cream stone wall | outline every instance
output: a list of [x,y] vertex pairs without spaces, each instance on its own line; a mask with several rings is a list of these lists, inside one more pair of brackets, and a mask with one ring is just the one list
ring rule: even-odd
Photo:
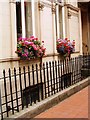
[[0,2],[0,31],[1,29],[0,36],[0,59],[7,58],[11,57],[11,26],[10,11],[10,5],[8,0],[4,1],[6,2],[1,1],[3,2]]
[[46,54],[50,54],[54,52],[53,49],[53,38],[54,40],[53,35],[53,18],[52,11],[51,6],[52,8],[50,1],[49,3],[45,2],[41,2],[41,6],[42,4],[43,6],[42,10],[40,10],[40,20],[41,24],[40,22],[41,34],[41,41],[44,41],[44,44],[46,48]]
[[[42,1],[44,0],[40,1],[39,2],[41,3],[39,6],[38,0],[35,4],[35,9],[34,7],[35,13],[35,32],[35,36],[39,38],[40,40],[45,42],[46,52],[46,56],[48,55],[49,57],[44,57],[42,61],[44,62],[45,61],[57,59],[59,58],[53,54],[57,54],[56,45],[56,24],[55,17],[56,11],[55,11],[56,9],[58,14],[59,10],[58,8],[59,6],[60,5],[56,6],[49,1],[46,0]],[[0,59],[12,58],[16,58],[18,57],[15,51],[17,48],[17,42],[16,23],[16,8],[15,3],[11,2],[8,1],[10,0],[6,0],[6,2],[1,2],[0,5],[0,34],[1,32],[0,37]],[[67,37],[72,40],[74,39],[76,43],[75,48],[75,52],[79,52],[71,55],[74,56],[76,56],[82,53],[78,53],[81,52],[82,48],[80,45],[82,41],[80,28],[80,18],[79,11],[77,7],[77,0],[66,0],[66,4],[70,4],[71,6],[72,7],[66,5],[61,7],[62,11],[61,13],[62,19],[62,24],[63,28],[62,35],[63,38]],[[17,67],[19,66],[26,65],[26,63],[21,64],[18,60],[13,62],[9,61],[9,62],[0,63],[1,68],[5,68],[6,66],[7,70],[9,67],[12,68],[15,66]],[[57,29],[58,36],[59,38],[60,32],[61,32],[59,26]],[[57,24],[59,25],[60,19],[59,17],[57,20]],[[32,61],[29,62],[27,62],[28,65],[30,65],[30,62],[32,63],[35,63]],[[31,26],[29,30],[29,27],[28,29],[30,33]],[[30,22],[29,20],[29,24],[30,26]],[[54,8],[57,7],[57,9]],[[58,17],[60,16],[59,14]],[[29,15],[29,12],[28,13]],[[29,33],[28,34],[29,36]]]
[[17,34],[16,21],[16,4],[12,2],[12,0],[11,1],[10,3],[9,1],[10,11],[10,17],[11,21],[10,19],[11,25],[11,56],[12,58],[16,58],[17,56],[17,54],[15,52],[17,48]]
[[80,50],[80,35],[79,35],[80,33],[79,28],[79,23],[78,14],[77,12],[76,16],[74,16],[72,15],[70,20],[69,18],[69,30],[70,40],[75,40],[75,52],[79,52]]
[[52,15],[51,8],[45,7],[43,10],[43,20],[42,33],[42,40],[44,40],[46,49],[46,54],[54,53],[53,52],[53,44],[52,39],[53,41],[53,33],[52,28],[53,30],[52,25]]
[[77,7],[77,4],[78,0],[66,0],[66,3],[69,4],[73,5],[73,6]]
[[[40,18],[39,16],[40,24],[39,22],[40,26],[40,35],[41,41],[44,41],[44,45],[46,48],[46,56],[49,55],[51,56],[45,58],[45,57],[41,60],[44,62],[49,60],[47,59],[52,60],[54,60],[53,54],[56,53],[57,53],[56,48],[56,30],[55,15],[55,4],[53,4],[50,2],[46,0],[47,1],[41,1],[39,5],[40,8],[39,9],[40,11],[39,12]],[[52,53],[52,57],[51,55]]]
[[81,32],[81,25],[80,21],[81,23],[80,19],[81,21],[80,17],[81,18],[79,10],[77,6],[78,4],[77,5],[77,0],[67,0],[66,3],[66,7],[65,11],[67,12],[65,12],[66,18],[65,16],[66,21],[65,19],[66,25],[65,23],[66,33],[66,37],[67,37],[71,40],[75,40],[75,54],[71,55],[74,56],[78,56],[78,54],[82,54],[82,50],[81,52],[82,49],[82,46],[80,45],[82,41],[81,38],[82,40],[81,34],[82,30]]

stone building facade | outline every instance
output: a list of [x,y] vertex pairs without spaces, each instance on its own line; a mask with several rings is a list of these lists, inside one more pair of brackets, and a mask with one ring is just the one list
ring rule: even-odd
[[[68,38],[71,40],[75,40],[75,51],[71,56],[71,57],[75,57],[83,54],[84,53],[90,53],[90,46],[89,48],[90,42],[90,5],[89,1],[66,0],[14,0],[3,0],[1,1],[0,2],[0,50],[0,82],[1,96],[3,96],[4,96],[5,90],[5,79],[1,79],[3,75],[3,69],[5,69],[4,75],[6,75],[6,80],[7,86],[6,90],[9,96],[8,97],[8,101],[11,100],[10,93],[13,92],[13,97],[15,97],[16,92],[15,94],[16,88],[18,92],[20,89],[20,80],[22,80],[22,90],[24,91],[29,84],[29,82],[28,77],[31,81],[31,85],[34,80],[33,76],[36,75],[36,79],[37,77],[39,81],[40,83],[40,68],[38,74],[39,78],[37,76],[36,70],[34,75],[33,70],[34,69],[29,69],[32,70],[30,74],[30,79],[28,75],[27,73],[28,69],[29,68],[23,69],[22,67],[24,66],[28,66],[32,67],[31,65],[33,64],[46,62],[47,61],[51,61],[61,59],[59,54],[57,52],[56,44],[56,40],[59,38]],[[33,35],[36,37],[38,37],[40,41],[44,41],[44,44],[46,48],[46,54],[42,58],[27,60],[21,60],[15,52],[17,49],[17,40],[19,36],[26,37],[31,37],[29,36]],[[15,74],[21,75],[22,72],[22,76],[23,77],[17,76],[15,79]],[[2,99],[2,100],[2,105],[5,101],[4,97]],[[21,71],[17,68],[21,67],[21,69]],[[1,109],[5,110],[5,106]],[[23,75],[23,72],[24,74],[27,69],[26,74]],[[10,85],[10,81],[12,82],[12,85]],[[11,73],[12,75],[12,81],[11,80]],[[14,67],[16,68],[16,73],[15,71]],[[21,104],[21,101],[19,101],[19,104]],[[36,83],[38,81],[35,81],[35,85]],[[20,97],[21,97],[19,93],[18,95]],[[17,86],[15,83],[16,80]],[[12,90],[11,91],[11,86],[12,86]],[[50,72],[49,70],[47,73]],[[45,75],[47,74],[42,73]],[[54,67],[53,72],[55,68]]]
[[[90,54],[90,48],[89,46],[90,42],[90,38],[89,29],[90,31],[89,25],[90,27],[89,2],[87,1],[88,2],[73,0],[46,0],[4,0],[0,2],[0,52],[0,71],[2,71],[2,69],[6,69],[16,67],[16,68],[23,65],[28,65],[33,63],[49,61],[58,59],[59,56],[56,49],[56,40],[59,38],[63,38],[67,37],[72,40],[74,39],[75,41],[75,51],[76,52],[71,55],[72,57],[76,56],[81,55],[85,52],[85,53],[89,52]],[[17,39],[21,34],[23,38],[24,37],[33,35],[39,38],[41,41],[44,40],[46,49],[46,55],[41,59],[27,61],[23,61],[19,58],[15,52],[17,48]]]

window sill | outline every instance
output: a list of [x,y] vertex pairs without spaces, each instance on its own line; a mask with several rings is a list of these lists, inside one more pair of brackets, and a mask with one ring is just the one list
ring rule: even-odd
[[[42,58],[48,57],[59,56],[59,53],[54,53],[56,54],[51,53],[53,54],[49,54],[45,55],[41,58],[37,58],[29,60],[21,60],[20,57],[12,58],[10,58],[0,59],[0,63],[8,62],[21,61],[19,62],[26,61],[31,61],[42,60]],[[81,53],[79,52],[81,51],[77,51],[73,53],[71,54],[74,54]]]
[[0,63],[7,62],[19,61],[21,59],[18,57],[14,58],[10,58],[0,59]]

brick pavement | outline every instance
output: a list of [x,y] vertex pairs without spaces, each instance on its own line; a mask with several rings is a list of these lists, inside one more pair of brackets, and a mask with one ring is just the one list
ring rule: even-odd
[[51,108],[42,113],[35,117],[36,118],[88,118],[88,88],[90,87],[87,87],[77,93],[73,95],[65,100],[61,102],[55,106],[54,106]]

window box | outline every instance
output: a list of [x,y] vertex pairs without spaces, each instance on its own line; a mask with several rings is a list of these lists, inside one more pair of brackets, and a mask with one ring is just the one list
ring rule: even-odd
[[29,37],[31,38],[24,38],[20,37],[18,40],[17,45],[17,51],[16,52],[20,58],[20,59],[24,60],[28,60],[37,58],[41,58],[45,53],[45,49],[47,48],[44,48],[44,42],[43,40],[41,45],[41,42],[37,39],[39,38],[35,38],[34,36]]

